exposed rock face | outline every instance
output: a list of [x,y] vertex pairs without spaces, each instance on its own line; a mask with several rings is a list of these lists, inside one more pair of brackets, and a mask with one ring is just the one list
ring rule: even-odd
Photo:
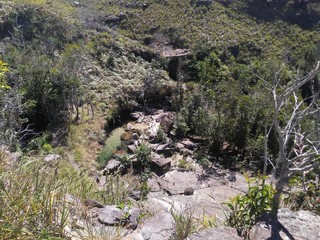
[[103,208],[101,208],[98,212],[98,221],[102,224],[109,226],[125,225],[126,226],[133,229],[137,227],[138,221],[138,217],[140,213],[140,209],[136,208],[131,208],[125,207],[124,209],[120,209],[115,205],[108,205]]
[[168,240],[173,239],[175,230],[175,222],[173,216],[169,213],[164,211],[159,213],[158,213],[139,226],[137,230],[133,233],[124,238],[124,240]]
[[199,189],[205,186],[200,183],[197,176],[194,172],[180,172],[175,170],[167,173],[161,178],[157,179],[162,188],[171,195],[184,194],[186,188],[187,189],[188,188]]
[[237,234],[237,230],[233,228],[221,226],[222,227],[217,227],[203,230],[203,231],[190,235],[186,240],[224,240],[222,239],[229,240],[241,240],[242,238]]
[[[307,211],[303,211],[293,212],[287,209],[281,209],[278,214],[279,224],[272,223],[269,225],[264,222],[260,222],[251,229],[251,239],[255,240],[274,239],[285,239],[306,240],[304,239],[313,240],[320,240],[320,216],[316,215],[313,213]],[[273,230],[277,233],[272,235]]]

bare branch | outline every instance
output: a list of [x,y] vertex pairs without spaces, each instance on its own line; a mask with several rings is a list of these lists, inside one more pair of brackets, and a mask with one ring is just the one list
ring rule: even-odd
[[284,97],[282,98],[285,98],[289,97],[292,93],[298,89],[306,83],[317,73],[319,69],[320,61],[318,61],[315,69],[309,73],[304,77],[300,79],[297,80],[292,86],[288,86],[288,87],[285,92],[280,95]]

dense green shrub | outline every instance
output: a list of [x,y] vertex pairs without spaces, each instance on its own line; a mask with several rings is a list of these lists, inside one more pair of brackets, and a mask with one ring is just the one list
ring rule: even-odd
[[263,179],[249,179],[247,176],[248,188],[248,192],[244,195],[238,195],[229,202],[225,203],[229,209],[229,212],[227,216],[226,224],[229,226],[234,227],[243,235],[248,234],[248,230],[252,227],[263,214],[271,211],[272,204],[273,198],[275,191],[271,185],[267,185]]

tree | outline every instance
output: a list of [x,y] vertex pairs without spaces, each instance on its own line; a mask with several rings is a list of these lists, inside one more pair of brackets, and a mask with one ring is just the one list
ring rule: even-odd
[[16,89],[9,86],[6,81],[6,73],[9,71],[6,63],[0,60],[0,145],[6,145],[11,147],[17,144],[19,131],[23,120],[19,117],[22,112],[21,95]]
[[[265,139],[267,139],[272,130],[274,131],[277,139],[278,147],[278,156],[274,168],[274,176],[277,180],[275,184],[276,192],[273,200],[272,211],[272,217],[277,219],[277,212],[279,208],[282,193],[290,178],[299,173],[304,174],[320,165],[320,157],[319,153],[320,149],[318,117],[320,110],[318,103],[318,93],[314,92],[312,96],[301,97],[300,90],[302,86],[314,80],[319,70],[320,61],[315,68],[303,77],[298,77],[294,80],[289,81],[283,77],[285,73],[284,66],[277,72],[273,73],[273,78],[271,82],[261,79],[265,84],[270,94],[272,104],[270,109],[270,113],[272,123],[269,129],[266,133]],[[268,158],[267,153],[267,149],[265,149],[265,164]],[[267,143],[264,148],[268,148]]]

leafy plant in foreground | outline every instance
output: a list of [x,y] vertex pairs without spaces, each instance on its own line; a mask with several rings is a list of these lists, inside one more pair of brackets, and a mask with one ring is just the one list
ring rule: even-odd
[[[265,184],[263,179],[256,178],[250,179],[246,177],[248,184],[248,193],[242,196],[238,195],[226,204],[230,211],[229,212],[226,223],[228,226],[235,227],[243,235],[253,226],[261,215],[266,212],[271,211],[272,204],[273,198],[275,192],[274,188],[270,185]],[[255,182],[257,184],[253,186],[251,184]]]

